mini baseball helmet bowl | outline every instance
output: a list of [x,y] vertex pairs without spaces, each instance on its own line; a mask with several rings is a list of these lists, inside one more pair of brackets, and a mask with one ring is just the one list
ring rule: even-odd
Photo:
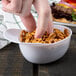
[[68,28],[69,36],[62,40],[54,43],[49,44],[35,43],[28,43],[20,42],[19,38],[20,36],[20,31],[22,30],[18,29],[8,29],[8,30],[4,32],[4,37],[8,40],[15,43],[19,44],[19,47],[21,52],[25,59],[29,61],[30,62],[38,64],[43,64],[55,61],[59,59],[64,56],[64,55],[67,51],[69,47],[70,42],[72,33],[71,29],[65,26],[55,25],[54,24],[54,28],[56,28],[62,31],[64,31],[65,27],[67,30]]

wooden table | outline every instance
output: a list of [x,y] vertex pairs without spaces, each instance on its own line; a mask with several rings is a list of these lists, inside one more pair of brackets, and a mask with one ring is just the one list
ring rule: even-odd
[[12,43],[1,50],[0,51],[0,76],[76,76],[76,34],[73,34],[70,46],[68,52],[66,53],[64,57],[63,57],[59,60],[55,62],[47,64],[41,65],[34,64],[30,63],[24,59],[24,58],[20,52],[20,50],[17,44]]

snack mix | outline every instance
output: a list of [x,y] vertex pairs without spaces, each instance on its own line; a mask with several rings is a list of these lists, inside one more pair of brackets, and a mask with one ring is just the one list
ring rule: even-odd
[[54,33],[48,34],[46,31],[45,34],[41,37],[43,38],[36,38],[34,37],[35,33],[35,31],[34,31],[30,33],[31,32],[27,32],[24,30],[22,30],[20,34],[20,40],[21,42],[30,43],[49,43],[47,44],[52,43],[54,43],[64,39],[65,38],[69,36],[69,33],[67,29],[64,29],[64,32],[60,31],[60,30],[55,28],[53,32]]

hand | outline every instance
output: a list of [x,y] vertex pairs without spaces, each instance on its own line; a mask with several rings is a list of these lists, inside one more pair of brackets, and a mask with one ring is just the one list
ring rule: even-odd
[[[51,33],[53,29],[53,25],[52,20],[51,10],[49,4],[48,5],[48,0],[43,0],[45,1],[39,0],[2,0],[3,10],[7,12],[13,13],[20,16],[21,19],[23,23],[28,30],[30,32],[36,29],[36,31],[35,37],[40,38],[44,33],[46,31],[49,33]],[[30,11],[31,9],[32,4],[33,4],[37,11],[38,15],[39,15],[37,24],[37,28],[36,28],[36,24],[34,19]]]
[[37,25],[35,37],[41,37],[45,32],[46,30],[49,34],[50,33],[53,31],[53,27],[52,18],[51,9],[49,5],[48,0],[42,0],[44,1],[40,0],[35,0],[34,3],[33,3],[36,9],[39,16],[38,15],[38,20]]

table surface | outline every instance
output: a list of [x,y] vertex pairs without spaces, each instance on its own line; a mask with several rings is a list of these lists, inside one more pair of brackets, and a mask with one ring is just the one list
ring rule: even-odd
[[0,50],[0,76],[76,76],[76,34],[73,34],[72,37],[70,46],[67,52],[64,56],[65,57],[63,57],[59,60],[55,62],[47,64],[41,65],[34,64],[30,63],[26,60],[24,58],[20,52],[20,50],[17,44],[12,43],[7,46],[4,48]]

